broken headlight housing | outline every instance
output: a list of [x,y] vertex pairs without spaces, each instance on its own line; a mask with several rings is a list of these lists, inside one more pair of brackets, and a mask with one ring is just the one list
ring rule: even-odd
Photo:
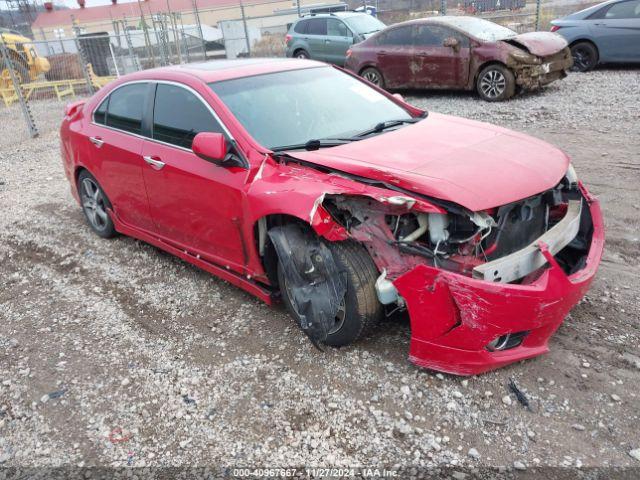
[[540,58],[527,52],[517,49],[519,50],[512,50],[509,54],[512,58],[521,63],[535,65],[542,63]]

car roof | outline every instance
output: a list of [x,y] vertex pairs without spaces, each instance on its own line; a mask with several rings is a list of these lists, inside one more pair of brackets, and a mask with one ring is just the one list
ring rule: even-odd
[[278,72],[310,68],[328,67],[328,65],[318,61],[286,58],[248,58],[250,59],[217,60],[158,68],[143,71],[132,74],[130,78],[143,79],[165,79],[173,74],[186,74],[197,77],[206,83]]
[[344,18],[348,18],[357,16],[368,15],[368,14],[364,12],[346,11],[340,11],[338,12],[326,12],[319,13],[307,14],[301,17],[298,21],[307,19],[320,17],[321,18],[333,17]]

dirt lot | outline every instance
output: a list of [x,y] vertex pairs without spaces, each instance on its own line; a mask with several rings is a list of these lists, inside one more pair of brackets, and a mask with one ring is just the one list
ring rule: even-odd
[[[4,466],[194,466],[211,465],[244,466],[378,465],[397,466],[503,466],[518,474],[532,473],[539,466],[640,466],[629,452],[640,447],[640,394],[639,192],[640,168],[640,70],[602,70],[587,74],[575,74],[542,92],[499,104],[486,104],[470,94],[411,94],[409,101],[432,110],[461,115],[521,130],[559,145],[571,155],[579,175],[601,199],[608,229],[606,254],[593,288],[553,338],[549,355],[466,380],[413,367],[407,360],[409,323],[399,318],[383,323],[372,336],[352,347],[320,353],[311,346],[281,307],[270,308],[230,285],[141,242],[122,237],[107,242],[90,233],[61,169],[56,131],[60,108],[56,103],[41,106],[43,136],[27,141],[14,117],[17,110],[0,109],[3,134],[0,143],[0,462]],[[531,402],[531,412],[521,406],[506,386],[512,377]]]

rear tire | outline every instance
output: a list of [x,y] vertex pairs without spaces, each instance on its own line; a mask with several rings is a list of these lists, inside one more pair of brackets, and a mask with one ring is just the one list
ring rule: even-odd
[[310,59],[310,55],[309,54],[306,50],[302,49],[298,49],[294,54],[294,57],[298,59]]
[[385,88],[385,84],[384,79],[380,71],[373,67],[368,67],[361,72],[360,76],[371,83],[381,88]]
[[[382,316],[383,308],[378,300],[375,288],[375,282],[379,274],[369,254],[362,245],[348,241],[346,242],[326,242],[340,271],[344,272],[347,283],[344,301],[336,318],[336,324],[330,330],[325,343],[331,346],[338,347],[351,344],[363,336]],[[278,280],[283,301],[287,309],[299,325],[300,323],[299,317],[288,296],[286,285],[286,280],[279,262],[278,267]]]
[[593,69],[597,64],[599,55],[596,47],[591,42],[578,42],[571,47],[571,52],[574,62],[572,70],[582,72],[586,72]]
[[106,195],[97,181],[88,171],[84,170],[78,176],[77,187],[86,221],[92,230],[99,236],[103,238],[111,238],[117,235],[114,224],[109,215],[108,210],[111,209],[111,205]]
[[493,64],[483,68],[476,80],[476,88],[479,95],[483,100],[493,102],[503,101],[512,97],[515,93],[515,77],[512,71],[503,65],[497,64]]

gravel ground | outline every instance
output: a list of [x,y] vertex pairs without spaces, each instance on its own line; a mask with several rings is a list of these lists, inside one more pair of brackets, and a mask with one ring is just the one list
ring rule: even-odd
[[[638,435],[640,363],[639,282],[640,70],[602,70],[587,74],[574,74],[539,93],[523,96],[506,103],[488,104],[467,93],[407,94],[409,101],[432,110],[464,116],[524,131],[559,145],[572,156],[578,173],[601,199],[608,229],[606,254],[593,288],[552,339],[550,354],[483,375],[464,379],[413,367],[406,359],[410,332],[406,318],[384,322],[371,336],[351,347],[318,353],[295,326],[282,307],[271,308],[230,285],[144,243],[123,236],[107,242],[90,233],[61,168],[57,131],[60,103],[40,104],[42,137],[26,140],[13,109],[0,109],[3,133],[0,143],[0,461],[3,466],[302,466],[406,465],[468,467],[499,466],[531,473],[539,466],[640,466],[640,439]],[[521,406],[506,386],[512,377],[531,402],[531,412]]]

